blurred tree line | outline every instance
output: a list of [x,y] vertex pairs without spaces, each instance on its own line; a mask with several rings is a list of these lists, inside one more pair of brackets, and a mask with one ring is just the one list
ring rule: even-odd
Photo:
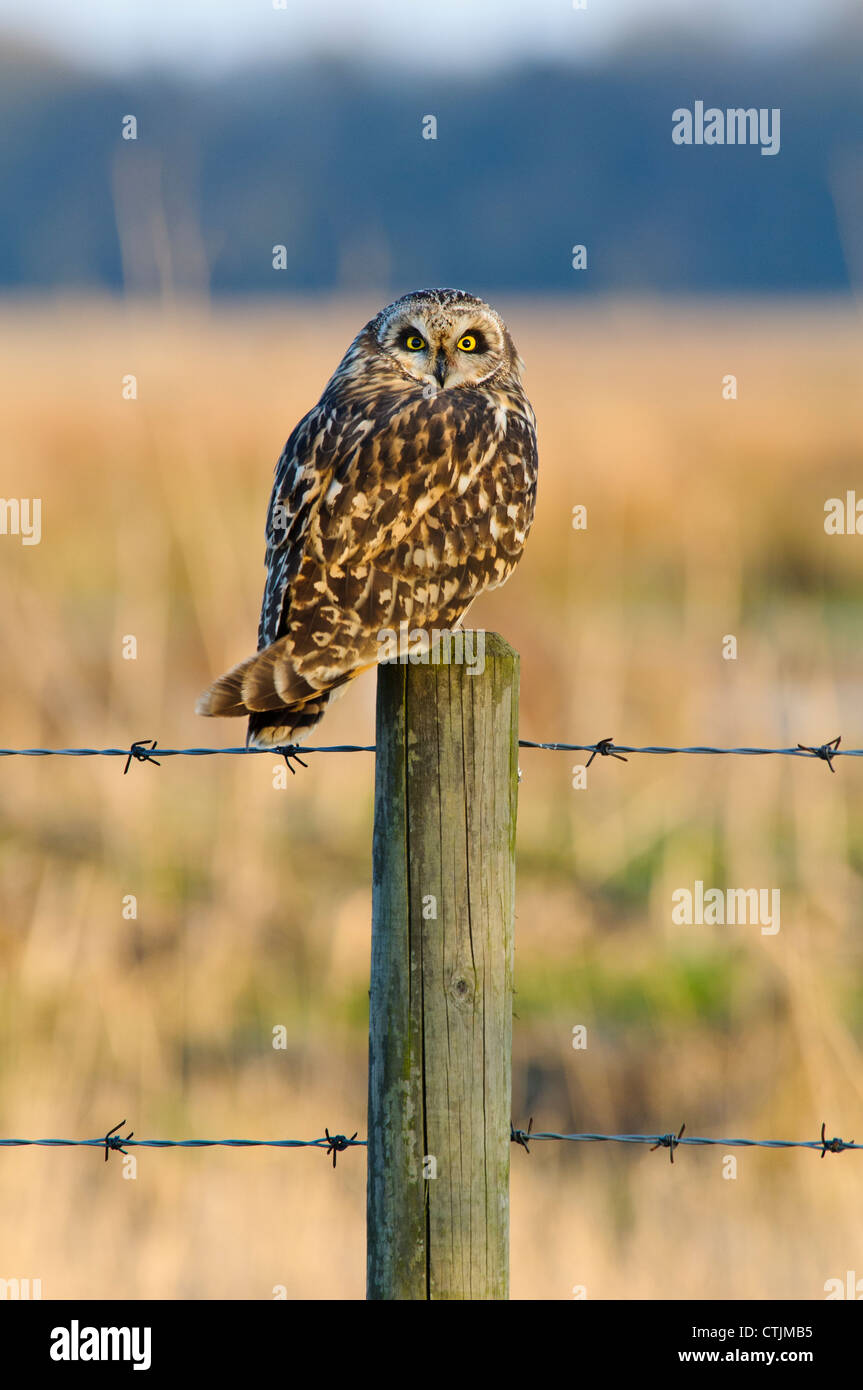
[[[0,65],[0,286],[192,291],[226,293],[393,288],[450,283],[510,291],[845,292],[863,269],[860,233],[863,208],[863,45],[856,40],[803,54],[763,57],[694,49],[670,57],[626,50],[602,67],[533,66],[466,77],[359,67],[342,58],[188,80],[141,72],[119,78],[85,72],[18,44],[7,44]],[[672,112],[697,100],[716,106],[781,108],[780,154],[766,159],[757,147],[682,147],[672,143]],[[572,269],[575,245],[586,246],[587,269]],[[135,116],[137,139],[123,139],[123,119]],[[273,247],[284,246],[283,270],[273,269]]]

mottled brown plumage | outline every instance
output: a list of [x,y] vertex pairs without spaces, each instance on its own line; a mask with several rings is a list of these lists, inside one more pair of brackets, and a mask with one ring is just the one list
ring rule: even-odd
[[214,716],[249,715],[248,745],[273,748],[297,742],[320,720],[330,700],[358,673],[379,661],[382,629],[453,629],[480,591],[503,584],[520,557],[533,518],[537,468],[534,414],[520,383],[521,362],[504,323],[487,304],[458,290],[425,290],[408,295],[383,310],[356,336],[317,404],[294,429],[279,460],[267,520],[267,578],[258,635],[258,652],[215,682],[199,699],[197,713]]

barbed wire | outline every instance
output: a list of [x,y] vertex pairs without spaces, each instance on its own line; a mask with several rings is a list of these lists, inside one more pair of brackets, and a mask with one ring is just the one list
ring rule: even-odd
[[[756,1147],[774,1150],[803,1149],[817,1150],[822,1155],[863,1149],[863,1145],[835,1137],[828,1141],[823,1123],[820,1140],[794,1141],[685,1136],[685,1124],[677,1134],[650,1135],[582,1133],[568,1134],[532,1130],[532,1117],[526,1131],[511,1126],[510,1139],[529,1153],[529,1142],[543,1141],[636,1144],[669,1149],[672,1164],[678,1146]],[[63,748],[0,749],[0,757],[125,757],[124,775],[134,760],[159,764],[162,757],[242,756],[260,754],[282,756],[293,773],[294,760],[304,767],[305,754],[375,752],[375,745],[286,746],[269,749],[239,747],[160,749],[156,739],[134,740],[128,748]],[[863,749],[840,749],[841,735],[820,745],[798,744],[794,747],[640,746],[617,744],[609,737],[587,744],[519,740],[519,748],[589,753],[588,767],[598,755],[628,761],[628,755],[780,756],[815,758],[826,762],[832,773],[834,759],[841,756],[863,757]],[[159,1149],[225,1147],[321,1148],[332,1155],[334,1168],[338,1153],[352,1147],[367,1146],[367,1141],[339,1134],[312,1139],[139,1140],[116,1133],[125,1123],[125,1119],[101,1138],[80,1140],[62,1139],[0,1139],[0,1147],[96,1147],[104,1149],[106,1162],[110,1151],[128,1152],[124,1146]]]
[[[293,761],[305,767],[304,756],[314,754],[376,752],[375,745],[285,746],[269,748],[224,747],[160,748],[156,739],[135,740],[128,748],[0,748],[0,757],[105,757],[126,758],[125,774],[133,761],[160,764],[160,759],[174,757],[247,756],[259,755],[282,756],[293,772]],[[831,772],[835,772],[834,759],[842,757],[863,757],[863,748],[841,749],[841,735],[819,745],[798,744],[790,747],[726,747],[705,745],[687,746],[638,746],[615,743],[612,738],[603,738],[594,743],[584,744],[519,740],[519,749],[589,753],[588,767],[598,755],[628,761],[628,755],[763,756],[781,756],[816,759],[826,762]]]
[[597,755],[610,756],[626,762],[628,754],[653,755],[764,756],[783,756],[813,758],[825,761],[832,772],[834,758],[844,756],[863,757],[863,749],[840,749],[841,735],[821,745],[804,745],[800,743],[792,747],[722,747],[705,745],[689,746],[634,746],[615,743],[612,738],[604,738],[593,744],[580,745],[574,744],[539,742],[520,740],[519,747],[559,751],[588,752],[591,756],[588,761],[588,767]]
[[828,1153],[839,1153],[848,1150],[863,1150],[863,1143],[859,1144],[836,1137],[828,1139],[826,1135],[826,1122],[822,1123],[820,1139],[812,1141],[754,1140],[742,1138],[722,1138],[694,1136],[684,1136],[686,1125],[682,1125],[677,1134],[652,1135],[636,1134],[602,1134],[590,1133],[570,1134],[532,1131],[532,1116],[526,1130],[516,1129],[511,1125],[511,1141],[523,1147],[529,1152],[529,1143],[544,1140],[575,1142],[604,1142],[650,1145],[651,1151],[661,1148],[669,1149],[671,1162],[674,1163],[674,1150],[680,1146],[755,1147],[776,1150],[802,1149],[819,1150],[822,1158]]
[[[650,1146],[651,1150],[668,1149],[673,1164],[675,1151],[679,1146],[752,1147],[774,1150],[808,1149],[820,1152],[822,1158],[828,1153],[863,1150],[863,1145],[826,1135],[826,1122],[822,1123],[820,1140],[787,1141],[783,1140],[685,1136],[685,1123],[677,1133],[650,1134],[563,1133],[532,1130],[532,1116],[526,1130],[510,1127],[510,1141],[530,1152],[529,1143],[543,1141],[554,1141],[580,1143],[613,1143]],[[312,1139],[135,1139],[133,1130],[127,1136],[119,1133],[126,1123],[124,1119],[101,1137],[88,1139],[30,1139],[0,1138],[0,1148],[27,1147],[86,1147],[103,1149],[106,1163],[110,1152],[128,1153],[128,1148],[171,1149],[196,1149],[216,1147],[242,1148],[265,1147],[284,1149],[317,1148],[332,1156],[334,1168],[338,1154],[352,1147],[367,1147],[369,1141],[338,1133],[331,1134],[326,1127],[323,1137]]]
[[235,1148],[270,1147],[287,1149],[310,1148],[324,1149],[328,1155],[332,1155],[335,1168],[337,1155],[351,1147],[367,1146],[367,1141],[358,1139],[356,1131],[351,1137],[337,1133],[331,1135],[327,1127],[323,1137],[309,1140],[295,1139],[186,1139],[178,1140],[134,1139],[134,1130],[125,1136],[118,1133],[127,1123],[125,1119],[100,1138],[86,1139],[30,1139],[0,1138],[0,1148],[27,1147],[94,1147],[103,1149],[106,1163],[110,1152],[115,1151],[126,1154],[126,1146],[156,1149],[228,1147]]

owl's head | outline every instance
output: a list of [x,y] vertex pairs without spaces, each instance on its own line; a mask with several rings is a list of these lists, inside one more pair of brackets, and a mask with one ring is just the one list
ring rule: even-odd
[[463,291],[451,289],[428,289],[408,294],[382,310],[368,327],[378,348],[404,376],[433,386],[435,390],[492,384],[508,376],[518,379],[523,366],[510,335],[500,316],[485,302]]

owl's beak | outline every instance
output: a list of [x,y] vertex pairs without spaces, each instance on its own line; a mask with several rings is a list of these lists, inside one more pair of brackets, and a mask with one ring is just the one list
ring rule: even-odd
[[443,387],[449,371],[449,363],[444,352],[440,350],[436,357],[434,368],[434,375],[440,386]]

